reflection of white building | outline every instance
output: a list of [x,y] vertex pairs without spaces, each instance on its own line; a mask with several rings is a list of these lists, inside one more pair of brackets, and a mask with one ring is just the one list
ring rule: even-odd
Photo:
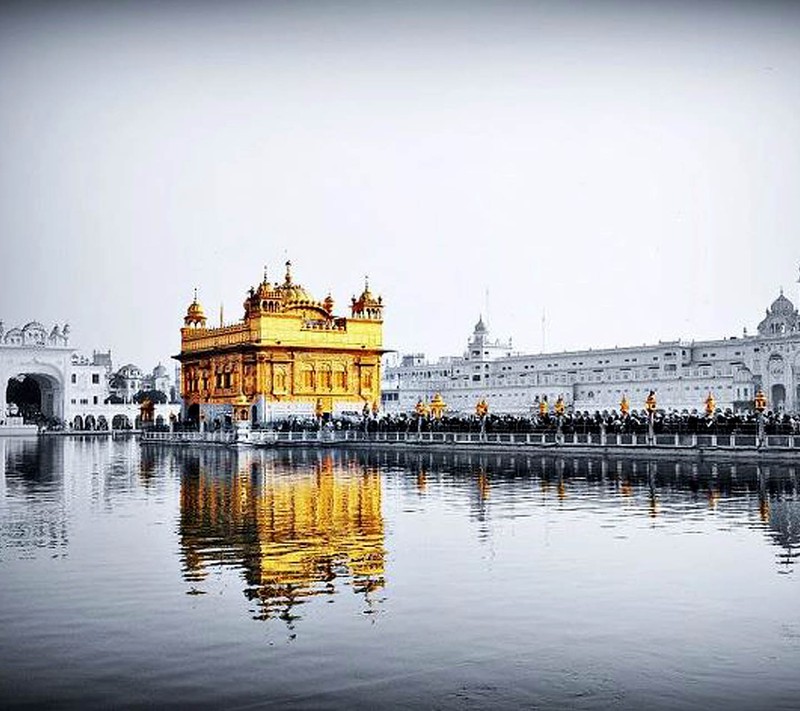
[[[114,405],[105,403],[109,396],[112,366],[110,353],[94,352],[91,358],[79,354],[69,343],[69,326],[55,327],[49,332],[35,320],[20,328],[5,329],[0,321],[0,423],[11,424],[17,414],[39,413],[47,419],[60,421],[76,429],[120,429],[134,426],[139,413],[138,404]],[[130,369],[132,388],[141,389],[142,379],[140,370],[137,379],[135,366],[124,366]],[[170,409],[165,406],[157,409],[156,415],[166,420],[170,412],[180,410],[176,405]]]
[[463,355],[430,363],[420,354],[403,357],[399,364],[386,364],[382,386],[382,404],[388,412],[411,412],[419,399],[429,400],[440,391],[450,412],[473,414],[479,398],[486,398],[493,413],[529,414],[537,399],[546,396],[551,404],[560,394],[577,410],[617,409],[624,394],[634,409],[641,409],[649,390],[655,389],[659,407],[702,411],[705,399],[711,391],[719,408],[750,409],[756,390],[763,387],[770,408],[800,411],[800,314],[782,292],[769,308],[755,335],[704,341],[673,341],[644,346],[525,355],[512,353],[510,345],[490,340],[483,320],[477,323]]

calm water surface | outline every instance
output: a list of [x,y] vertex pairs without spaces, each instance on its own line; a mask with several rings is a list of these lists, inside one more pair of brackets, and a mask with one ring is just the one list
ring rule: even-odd
[[0,705],[8,707],[98,708],[121,707],[298,708],[788,709],[800,706],[800,503],[794,466],[651,462],[645,460],[352,451],[243,451],[141,447],[132,439],[111,440],[51,438],[41,441],[0,438]]

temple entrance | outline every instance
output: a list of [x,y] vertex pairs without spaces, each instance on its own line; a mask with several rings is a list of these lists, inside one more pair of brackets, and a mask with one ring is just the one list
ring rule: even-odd
[[21,416],[26,424],[35,424],[51,422],[56,420],[61,416],[58,397],[61,389],[57,380],[51,376],[41,373],[21,373],[10,378],[7,382],[5,396],[6,407],[4,412],[0,412],[0,419],[4,419],[8,415],[14,415]]
[[199,404],[194,404],[189,406],[187,410],[187,420],[195,426],[199,426],[200,418],[200,409]]
[[770,405],[772,410],[784,409],[786,401],[786,387],[782,384],[776,384],[772,386],[771,393],[771,400]]

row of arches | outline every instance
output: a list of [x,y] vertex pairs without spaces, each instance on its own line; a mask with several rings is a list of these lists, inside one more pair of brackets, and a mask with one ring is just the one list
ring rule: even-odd
[[[96,417],[91,414],[86,415],[76,415],[70,422],[70,428],[74,431],[84,431],[88,432],[95,431],[122,431],[134,429],[139,429],[141,426],[141,418],[138,416],[134,418],[133,423],[127,415],[121,414],[114,415],[111,420],[109,428],[109,421],[103,414]],[[162,427],[166,424],[166,420],[162,415],[158,415],[155,420],[156,426]]]
[[112,417],[109,428],[109,420],[103,415],[96,416],[89,414],[84,416],[80,415],[76,415],[70,423],[72,429],[76,431],[108,431],[109,429],[116,430],[131,430],[136,424],[138,427],[138,416],[135,423],[131,423],[129,416],[118,414]]

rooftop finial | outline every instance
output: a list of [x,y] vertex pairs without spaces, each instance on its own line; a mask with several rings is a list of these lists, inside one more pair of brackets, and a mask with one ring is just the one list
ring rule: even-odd
[[285,284],[290,285],[292,281],[291,272],[291,261],[287,260],[285,263],[286,270],[285,277]]
[[196,304],[197,300],[197,287],[195,287],[194,290],[194,301]]
[[267,266],[265,263],[263,273],[263,283],[266,284],[268,283],[268,277]]

